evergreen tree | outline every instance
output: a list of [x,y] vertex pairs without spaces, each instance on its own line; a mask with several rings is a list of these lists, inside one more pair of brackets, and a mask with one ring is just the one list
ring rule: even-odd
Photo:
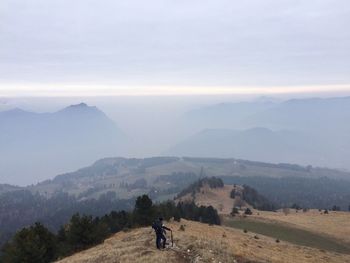
[[5,262],[18,263],[44,263],[53,261],[56,257],[56,250],[57,244],[56,239],[54,234],[52,233],[40,223],[36,223],[28,228],[24,228],[18,232],[16,234],[11,242],[6,245],[3,250],[3,255],[1,261]]
[[152,200],[146,195],[142,195],[144,196],[139,196],[136,200],[134,212],[134,221],[137,225],[144,226],[151,225],[154,219],[155,215],[155,209],[154,209]]
[[109,215],[105,215],[105,216],[101,218],[101,221],[107,226],[110,233],[116,233],[127,227],[131,227],[131,219],[130,214],[124,211],[118,211],[120,212],[112,211]]
[[91,216],[75,214],[72,217],[66,231],[66,235],[67,241],[74,251],[80,250],[101,242],[105,238],[106,238],[108,234],[106,225],[101,224],[100,226],[98,218],[94,219]]

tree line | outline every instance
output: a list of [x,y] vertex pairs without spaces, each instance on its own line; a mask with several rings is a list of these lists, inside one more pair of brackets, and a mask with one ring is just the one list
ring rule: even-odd
[[41,223],[38,222],[17,232],[12,239],[3,246],[0,261],[5,263],[9,262],[14,263],[44,263],[68,256],[72,254],[98,244],[111,235],[120,231],[133,228],[145,226],[150,226],[157,217],[161,216],[166,220],[173,218],[178,221],[182,218],[209,224],[220,224],[220,219],[216,210],[212,207],[198,206],[193,203],[180,203],[176,204],[172,201],[155,204],[146,194],[136,199],[134,208],[131,212],[121,211],[113,211],[101,217],[94,217],[90,215],[81,214],[77,213],[72,216],[67,224],[61,226],[58,232],[52,232]]
[[248,185],[256,190],[278,208],[281,207],[290,207],[295,203],[304,208],[326,209],[331,209],[335,205],[341,208],[342,212],[348,210],[350,203],[350,180],[346,180],[324,177],[317,178],[297,177],[284,177],[280,178],[256,176],[248,176],[244,177],[240,176],[221,176],[220,178],[227,184]]
[[186,195],[186,194],[190,194],[194,195],[195,193],[199,192],[201,188],[205,185],[207,185],[211,188],[220,188],[224,187],[224,183],[222,180],[222,179],[215,177],[205,177],[196,181],[180,192],[177,196],[177,198],[179,198]]
[[67,222],[74,214],[78,212],[82,214],[89,214],[93,216],[101,216],[113,210],[124,210],[129,211],[133,209],[135,198],[124,200],[117,199],[114,192],[108,192],[102,195],[97,199],[88,199],[80,201],[79,199],[67,193],[59,192],[48,198],[37,193],[32,193],[28,190],[19,190],[0,195],[0,247],[13,236],[15,232],[25,226],[31,225],[38,220],[50,229],[49,230],[56,232],[64,222]]

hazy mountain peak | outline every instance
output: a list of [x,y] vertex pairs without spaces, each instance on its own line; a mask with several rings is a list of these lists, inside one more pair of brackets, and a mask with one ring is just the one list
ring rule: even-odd
[[[0,114],[0,121],[1,125],[0,136],[0,151],[2,172],[0,175],[1,182],[20,184],[22,185],[34,182],[38,180],[46,179],[58,173],[68,170],[76,169],[86,165],[104,156],[114,156],[119,154],[121,146],[124,142],[125,137],[115,123],[96,107],[83,103],[69,106],[59,111],[51,113],[36,113],[15,109],[8,113]],[[24,173],[29,174],[27,178],[23,176]],[[17,160],[21,160],[21,165],[17,165],[19,161]]]
[[96,109],[96,110],[98,109],[94,106],[90,106],[83,102],[82,103],[76,104],[71,105],[67,107],[64,109],[62,110],[81,110]]
[[95,106],[90,106],[85,103],[82,102],[82,103],[71,105],[57,112],[59,113],[70,114],[70,115],[74,114],[74,115],[78,114],[80,116],[81,114],[86,115],[84,114],[100,116],[105,116],[105,114]]
[[82,102],[81,103],[73,105],[68,106],[71,108],[84,108],[91,107],[86,104],[87,103]]

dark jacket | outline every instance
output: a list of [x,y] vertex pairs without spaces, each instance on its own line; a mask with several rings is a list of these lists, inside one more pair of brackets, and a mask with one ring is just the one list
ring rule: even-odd
[[164,226],[162,222],[163,221],[157,220],[152,224],[152,227],[155,231],[157,235],[161,235],[166,232],[164,231],[166,230],[171,231],[171,229]]

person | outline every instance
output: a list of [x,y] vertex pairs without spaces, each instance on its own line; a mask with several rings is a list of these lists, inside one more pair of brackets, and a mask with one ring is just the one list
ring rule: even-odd
[[[152,224],[152,228],[155,230],[156,238],[156,245],[157,249],[165,248],[166,242],[166,236],[165,238],[166,231],[172,231],[171,229],[164,226],[163,223],[163,218],[161,217]],[[163,241],[163,243],[161,246],[161,241]]]

